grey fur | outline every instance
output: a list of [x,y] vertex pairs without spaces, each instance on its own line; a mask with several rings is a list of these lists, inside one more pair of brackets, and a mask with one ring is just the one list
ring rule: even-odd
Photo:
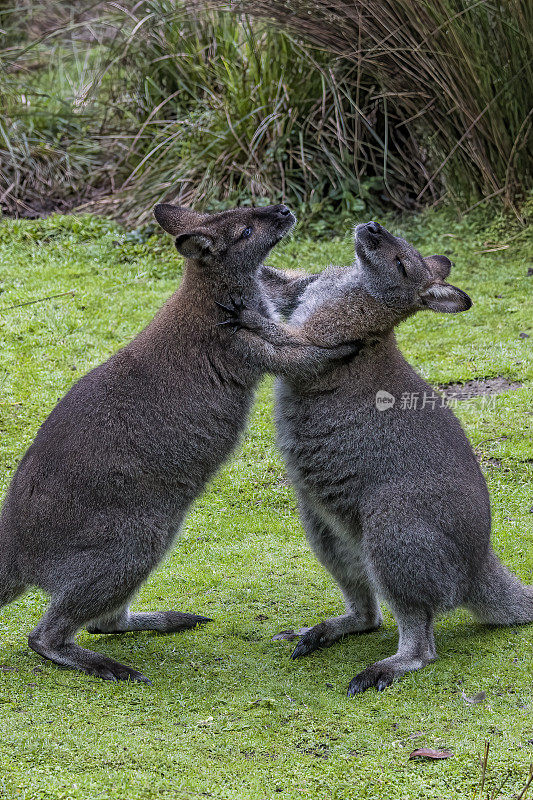
[[[159,224],[176,238],[176,248],[187,258],[181,286],[144,330],[132,342],[75,384],[46,419],[15,473],[0,516],[0,606],[12,601],[31,584],[52,595],[49,609],[28,638],[32,650],[59,664],[112,680],[129,679],[148,681],[139,671],[77,645],[73,639],[80,628],[108,633],[139,630],[180,631],[208,621],[207,617],[175,611],[131,613],[128,606],[140,586],[169,550],[193,501],[236,446],[246,422],[256,385],[265,370],[311,376],[328,360],[346,354],[348,347],[325,349],[307,344],[271,318],[275,307],[264,297],[259,275],[263,259],[295,222],[286,206],[240,209],[209,215],[166,204],[154,209]],[[218,302],[229,306],[237,295],[270,319],[271,342],[266,344],[244,331],[234,335]],[[278,277],[280,292],[293,278]]]
[[[434,391],[407,363],[396,345],[393,329],[401,321],[422,308],[453,313],[467,309],[472,303],[464,292],[444,282],[452,265],[445,256],[422,257],[413,247],[372,222],[356,228],[356,260],[351,268],[329,268],[307,288],[289,322],[308,340],[331,344],[354,339],[360,340],[361,351],[345,363],[330,367],[323,375],[309,379],[286,379],[277,383],[276,413],[278,441],[299,501],[302,518],[310,545],[340,586],[346,603],[346,615],[322,622],[303,635],[292,656],[298,657],[331,644],[346,634],[375,629],[381,622],[377,599],[385,600],[397,620],[400,636],[397,654],[368,667],[350,682],[349,695],[374,686],[381,690],[408,671],[420,668],[437,657],[433,636],[434,615],[461,605],[470,609],[481,621],[497,625],[533,622],[533,587],[525,587],[500,564],[490,545],[490,507],[487,487],[468,440],[451,410],[434,400]],[[269,337],[269,327],[256,314],[245,312],[242,322],[258,335]],[[376,409],[376,395],[382,389],[397,398],[394,406],[381,411]],[[418,409],[402,408],[401,397],[418,395]]]

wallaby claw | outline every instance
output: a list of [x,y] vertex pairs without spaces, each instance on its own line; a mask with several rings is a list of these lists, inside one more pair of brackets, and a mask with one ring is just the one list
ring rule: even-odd
[[217,326],[233,325],[232,326],[232,333],[235,333],[242,329],[243,326],[239,323],[233,318],[230,318],[226,320],[218,323],[217,322]]
[[223,326],[228,325],[232,326],[232,333],[234,334],[243,328],[239,318],[241,313],[246,307],[241,297],[236,299],[230,295],[230,301],[231,305],[228,305],[215,301],[215,304],[230,315],[227,319],[217,323],[217,326]]
[[[215,301],[215,305],[229,313],[233,313],[234,312],[234,308],[224,304],[217,301]],[[224,323],[220,323],[218,324],[222,324]]]
[[311,628],[304,628],[298,631],[302,638],[296,646],[291,656],[293,660],[307,655],[327,645],[327,627],[323,621]]
[[362,693],[373,686],[377,691],[382,692],[394,682],[395,675],[393,670],[381,668],[376,664],[367,668],[353,678],[348,687],[347,696],[352,697],[356,694]]

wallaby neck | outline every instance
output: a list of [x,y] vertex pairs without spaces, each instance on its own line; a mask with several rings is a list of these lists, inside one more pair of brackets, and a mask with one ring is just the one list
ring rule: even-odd
[[355,355],[345,367],[338,370],[335,377],[338,385],[344,385],[357,394],[364,396],[368,395],[373,397],[378,390],[384,390],[394,394],[407,389],[400,388],[411,384],[413,380],[420,380],[416,373],[403,355],[397,343],[394,328],[378,336],[369,336],[364,338],[364,343],[359,353]]
[[136,338],[134,347],[169,346],[173,351],[177,340],[181,341],[181,347],[193,350],[205,346],[205,342],[211,338],[215,323],[220,319],[220,310],[215,302],[227,303],[233,298],[251,299],[257,291],[258,270],[237,280],[229,278],[223,274],[218,275],[212,270],[207,270],[196,261],[190,259],[185,261],[184,273],[179,287],[158,312],[150,323]]
[[179,292],[181,299],[187,298],[187,302],[203,308],[208,301],[213,305],[215,300],[222,302],[226,301],[232,296],[236,298],[241,296],[245,299],[253,294],[257,289],[257,283],[260,265],[254,271],[235,275],[226,273],[221,269],[219,273],[212,266],[208,269],[193,259],[185,261],[184,273]]
[[[303,308],[304,319],[301,329],[312,343],[330,345],[359,340],[369,341],[377,338],[388,341],[392,332],[394,327],[402,318],[402,314],[386,307],[360,286],[342,287],[337,297],[332,302],[320,296],[320,280],[310,289],[310,298],[309,309]],[[312,294],[318,294],[318,304],[316,305]]]

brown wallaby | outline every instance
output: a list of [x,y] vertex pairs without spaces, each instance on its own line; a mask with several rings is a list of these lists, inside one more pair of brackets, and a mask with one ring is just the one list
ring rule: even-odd
[[[170,548],[192,502],[235,447],[245,424],[257,382],[264,371],[312,375],[326,361],[351,352],[344,346],[326,349],[302,343],[297,336],[271,322],[278,335],[274,346],[246,333],[233,335],[218,304],[230,305],[234,295],[241,294],[249,306],[266,315],[272,312],[259,277],[262,262],[273,246],[290,230],[296,220],[287,207],[241,208],[210,215],[163,203],[155,208],[155,217],[164,230],[176,237],[176,248],[186,259],[182,284],[148,325],[132,342],[77,382],[47,417],[14,475],[0,517],[0,606],[10,602],[32,584],[52,595],[49,608],[29,637],[30,648],[56,663],[110,680],[129,679],[148,681],[140,672],[75,644],[76,631],[85,626],[92,633],[116,633],[139,630],[177,632],[204,622],[209,618],[177,611],[131,613],[128,606],[139,587]],[[280,288],[294,279],[279,279]]]
[[[445,256],[422,257],[410,244],[373,222],[355,228],[356,261],[351,268],[328,268],[304,292],[290,322],[297,334],[311,342],[337,343],[358,338],[360,352],[316,377],[278,380],[276,411],[278,442],[298,497],[301,516],[311,547],[342,588],[347,613],[304,630],[292,657],[304,656],[345,636],[378,628],[382,620],[377,598],[385,600],[399,625],[398,653],[366,668],[350,682],[349,696],[373,686],[381,690],[408,671],[419,669],[437,657],[432,629],[434,614],[459,606],[468,607],[481,621],[495,625],[533,622],[533,587],[523,586],[499,561],[490,545],[491,518],[488,489],[471,447],[456,417],[434,390],[409,366],[396,345],[393,327],[421,309],[452,313],[468,310],[472,302],[464,292],[445,282],[452,264]],[[271,323],[246,308],[238,315],[240,324],[264,338],[269,338]]]

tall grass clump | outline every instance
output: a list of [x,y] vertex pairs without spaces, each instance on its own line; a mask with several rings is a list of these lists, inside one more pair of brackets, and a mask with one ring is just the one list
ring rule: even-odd
[[[119,169],[124,177],[112,202],[119,202],[122,213],[132,217],[142,197],[146,207],[163,198],[215,208],[230,201],[262,203],[289,200],[309,212],[363,209],[365,199],[375,198],[382,188],[379,176],[382,157],[374,132],[365,131],[356,158],[348,145],[349,109],[326,55],[268,24],[251,24],[247,17],[226,11],[202,8],[192,11],[174,0],[148,0],[137,4],[126,20],[115,17],[116,26],[124,26],[131,76],[135,76],[138,129],[126,145]],[[401,182],[407,170],[402,160],[391,154],[389,170],[393,180]],[[368,107],[364,98],[365,112],[371,114],[376,103]]]
[[406,149],[417,173],[425,176],[420,186],[418,174],[412,183],[415,204],[448,195],[463,205],[481,197],[500,197],[508,204],[531,184],[531,140],[533,88],[533,4],[526,0],[370,0],[242,0],[235,7],[249,14],[271,18],[306,41],[322,48],[335,59],[342,58],[348,67],[344,75],[352,98],[357,98],[360,86],[374,76],[387,116],[389,137],[402,128],[406,133]]
[[67,209],[109,187],[115,151],[103,146],[104,134],[107,145],[111,132],[119,133],[124,124],[124,114],[114,83],[108,76],[111,30],[86,10],[87,3],[65,4],[52,0],[37,3],[31,0],[16,3],[0,2],[0,9],[0,206],[9,214],[31,216],[58,209]]
[[[361,136],[361,146],[355,160],[347,141],[348,114],[328,56],[265,23],[250,24],[248,18],[225,10],[191,9],[174,0],[147,0],[135,3],[99,3],[92,9],[84,2],[72,7],[71,19],[60,18],[64,6],[48,0],[45,10],[28,0],[27,25],[10,27],[0,46],[1,65],[0,96],[5,112],[0,129],[0,199],[7,213],[25,214],[78,205],[108,211],[133,224],[147,221],[152,204],[163,199],[215,208],[228,202],[255,203],[289,200],[318,218],[328,212],[361,210],[370,198],[374,204],[383,184],[378,178],[382,156],[373,131]],[[400,183],[407,170],[402,160],[391,155],[389,172]],[[376,102],[366,108],[364,113],[375,114]]]
[[413,180],[420,189],[424,177],[406,149],[407,132],[387,130],[387,116],[373,77],[359,81],[356,94],[352,97],[349,65],[279,29],[228,10],[191,7],[175,0],[146,0],[132,4],[99,3],[92,18],[85,3],[77,3],[70,20],[61,20],[62,4],[56,14],[54,0],[47,0],[47,13],[33,7],[31,33],[16,47],[8,47],[9,63],[0,82],[0,93],[7,97],[1,147],[0,194],[9,213],[24,213],[84,203],[83,207],[104,209],[131,223],[144,223],[154,202],[164,199],[216,208],[228,202],[257,203],[284,200],[298,205],[305,215],[315,217],[315,229],[326,215],[357,212],[391,199],[402,208],[413,202]]
[[0,203],[8,213],[23,214],[75,207],[103,210],[136,225],[147,221],[153,204],[164,199],[214,209],[229,203],[290,201],[317,220],[387,204],[410,209],[451,199],[464,208],[486,197],[495,197],[510,205],[531,185],[530,152],[533,6],[524,0],[491,3],[487,0],[318,0],[246,0],[207,7],[203,0],[129,0],[120,2],[0,1]]

